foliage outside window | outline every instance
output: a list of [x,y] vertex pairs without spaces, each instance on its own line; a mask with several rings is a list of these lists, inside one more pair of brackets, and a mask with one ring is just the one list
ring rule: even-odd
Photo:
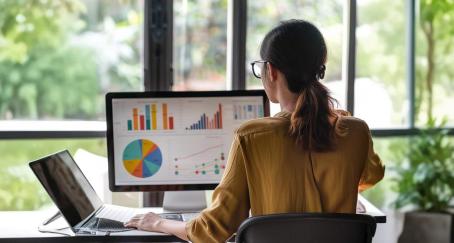
[[[394,197],[389,189],[394,189],[398,194],[395,204],[397,207],[412,206],[425,211],[445,211],[453,197],[452,186],[454,182],[453,166],[454,166],[452,138],[448,138],[447,131],[442,128],[451,125],[454,117],[451,113],[453,100],[449,95],[454,88],[452,80],[454,76],[447,62],[453,58],[449,51],[453,42],[451,37],[454,32],[448,22],[454,18],[453,11],[454,5],[448,1],[423,1],[419,2],[417,18],[419,22],[416,26],[417,36],[416,47],[416,122],[424,129],[430,129],[418,135],[410,137],[408,142],[397,144],[389,148],[393,157],[391,161],[384,160],[388,166],[387,174],[384,181],[379,184],[378,188],[368,192],[371,197],[382,202],[384,197],[388,198],[386,205],[392,203],[389,199]],[[437,125],[435,120],[447,119],[444,123]],[[390,183],[393,177],[394,183]]]
[[454,110],[451,105],[454,103],[454,97],[452,94],[454,90],[454,71],[452,67],[454,60],[454,40],[452,37],[454,34],[454,2],[447,0],[439,0],[435,1],[427,0],[421,0],[419,3],[418,22],[416,28],[417,39],[416,42],[416,101],[417,125],[425,125],[427,121],[434,119],[440,119],[444,117],[448,118],[447,126],[454,126]]
[[[453,57],[449,50],[454,43],[451,37],[454,32],[452,24],[454,17],[454,4],[446,0],[434,1],[421,0],[419,4],[419,33],[425,37],[418,41],[419,46],[417,54],[417,82],[418,88],[416,104],[417,116],[419,123],[426,120],[425,131],[413,138],[407,158],[404,164],[396,168],[397,174],[395,190],[399,193],[396,202],[396,207],[413,206],[420,210],[438,212],[446,212],[449,207],[454,207],[450,204],[454,196],[454,154],[453,156],[454,146],[448,139],[448,130],[443,129],[448,119],[453,120],[452,105],[452,98],[444,96],[452,90],[452,80],[454,76],[447,64]],[[441,124],[436,124],[437,120],[445,119]]]
[[[16,1],[0,0],[0,131],[2,127],[2,120],[29,120],[32,127],[34,120],[104,120],[104,94],[109,91],[125,91],[142,90],[142,59],[143,0],[54,0],[38,1],[20,0]],[[28,167],[27,162],[56,151],[68,148],[72,153],[80,147],[97,154],[105,154],[105,142],[101,139],[73,139],[69,140],[0,140],[0,210],[28,210],[37,209],[51,202]]]
[[140,54],[142,23],[141,1],[76,0],[16,1],[0,0],[0,119],[63,119],[104,120],[104,107],[103,96],[108,90],[140,90],[142,86]]
[[50,199],[33,173],[29,168],[28,162],[63,149],[68,149],[72,155],[79,149],[83,149],[99,155],[106,156],[106,143],[105,139],[34,139],[30,140],[8,140],[0,141],[0,154],[2,155],[0,161],[0,211],[7,210],[32,210],[39,209],[50,204]]
[[174,0],[174,12],[173,19],[174,23],[173,38],[173,58],[174,86],[171,88],[178,91],[187,90],[226,90],[227,26],[228,0]]
[[381,0],[364,0],[358,2],[357,10],[358,16],[358,21],[356,31],[356,39],[357,43],[356,54],[355,100],[354,109],[355,116],[365,120],[371,128],[393,128],[406,126],[409,122],[408,111],[409,94],[407,93],[406,72],[406,8],[405,1]]

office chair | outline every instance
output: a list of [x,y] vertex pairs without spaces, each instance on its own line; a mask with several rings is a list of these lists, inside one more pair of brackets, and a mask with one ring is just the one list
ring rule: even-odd
[[371,243],[373,237],[376,229],[376,221],[372,216],[366,215],[351,214],[329,213],[304,213],[300,214],[277,214],[253,217],[246,219],[240,226],[237,232],[236,243],[270,243],[280,242],[322,243]]

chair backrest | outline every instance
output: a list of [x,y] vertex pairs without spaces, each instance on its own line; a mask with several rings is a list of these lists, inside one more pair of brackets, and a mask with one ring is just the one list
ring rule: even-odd
[[370,243],[375,233],[376,227],[376,221],[372,216],[355,214],[325,213],[304,213],[300,214],[279,214],[251,217],[244,221],[240,226],[237,232],[236,243],[260,243],[283,242],[318,243],[330,243],[334,242],[339,243]]

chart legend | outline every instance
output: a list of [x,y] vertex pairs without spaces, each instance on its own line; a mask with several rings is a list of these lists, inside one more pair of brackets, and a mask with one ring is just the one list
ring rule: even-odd
[[261,105],[256,105],[248,104],[246,105],[234,105],[234,119],[237,120],[246,120],[259,118],[264,117],[264,113],[263,106]]

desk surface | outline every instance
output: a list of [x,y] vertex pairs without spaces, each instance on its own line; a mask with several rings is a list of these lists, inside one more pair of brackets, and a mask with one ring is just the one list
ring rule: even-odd
[[[179,238],[167,234],[138,231],[132,231],[121,233],[112,234],[109,236],[82,236],[72,237],[54,234],[55,233],[42,233],[38,231],[38,227],[43,221],[51,216],[53,212],[48,210],[43,211],[22,211],[0,212],[0,242],[12,242],[16,243],[35,242],[44,242],[48,243],[57,242],[182,242]],[[358,210],[358,214],[367,214],[373,216],[377,221],[377,223],[386,223],[386,216],[378,209],[364,198],[360,195],[358,199],[364,207],[363,211]],[[144,211],[152,211],[158,213],[162,212],[162,208],[145,208]],[[66,224],[63,219],[58,219],[62,222],[55,222],[58,224]]]
[[[29,242],[96,242],[181,242],[181,240],[174,236],[166,234],[152,232],[136,231],[137,230],[118,233],[113,233],[109,236],[96,235],[72,237],[53,233],[42,233],[38,231],[38,227],[43,221],[51,216],[55,212],[51,210],[45,210],[41,211],[16,211],[0,212],[0,242],[12,242],[16,243]],[[67,227],[67,224],[61,216],[55,223],[51,223],[48,228],[53,227],[58,228]],[[143,210],[159,213],[163,210],[159,208],[148,208]],[[65,232],[66,233],[71,233],[69,227]]]

